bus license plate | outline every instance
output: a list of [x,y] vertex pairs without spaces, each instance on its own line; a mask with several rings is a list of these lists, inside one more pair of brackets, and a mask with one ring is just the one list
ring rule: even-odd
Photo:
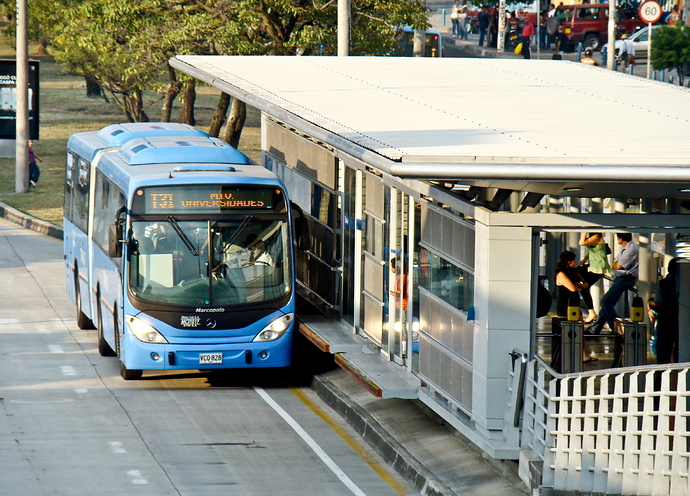
[[199,365],[214,364],[222,364],[223,357],[222,353],[199,353]]

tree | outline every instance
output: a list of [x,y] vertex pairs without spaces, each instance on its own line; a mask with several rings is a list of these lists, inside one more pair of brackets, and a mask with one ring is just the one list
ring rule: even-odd
[[674,27],[668,26],[661,26],[652,34],[651,53],[651,58],[652,66],[655,70],[668,69],[677,69],[679,86],[684,84],[684,67],[690,66],[690,27],[679,21]]
[[147,50],[147,33],[156,28],[157,17],[165,6],[156,0],[145,0],[137,3],[124,0],[87,0],[64,12],[59,30],[51,40],[52,52],[57,61],[68,67],[72,72],[87,77],[93,77],[103,89],[110,93],[115,101],[122,109],[128,121],[148,121],[143,98],[144,91],[150,88],[155,80],[159,79],[166,64],[162,54]]
[[[180,54],[205,55],[335,55],[337,51],[337,2],[333,0],[139,0],[32,0],[30,9],[32,38],[42,40],[51,54],[71,71],[98,85],[113,96],[129,121],[149,120],[143,96],[145,91],[158,93],[164,101],[161,119],[170,120],[173,101],[181,95],[182,119],[190,123],[194,121],[195,79],[171,70],[166,62],[170,57]],[[395,43],[395,29],[405,23],[415,28],[428,28],[426,9],[421,0],[358,0],[352,3],[351,36],[351,55],[383,55],[392,53]],[[231,140],[238,141],[246,110],[241,102],[230,102],[226,96],[220,98],[212,129],[219,133],[229,107],[231,114],[229,121]],[[12,12],[13,0],[0,0]]]

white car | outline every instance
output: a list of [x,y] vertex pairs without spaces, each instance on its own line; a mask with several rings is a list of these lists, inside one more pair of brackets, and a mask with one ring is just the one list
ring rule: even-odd
[[[645,59],[647,58],[649,43],[648,26],[645,26],[637,31],[628,38],[633,44],[635,51],[635,59]],[[619,39],[615,42],[616,53],[617,53],[623,41]],[[652,34],[659,27],[655,25],[652,28]],[[604,44],[604,48],[607,48],[608,44]]]
[[[633,42],[635,49],[635,58],[647,58],[649,43],[649,27],[647,26],[642,28],[628,38]],[[652,26],[652,35],[658,27],[659,26]]]

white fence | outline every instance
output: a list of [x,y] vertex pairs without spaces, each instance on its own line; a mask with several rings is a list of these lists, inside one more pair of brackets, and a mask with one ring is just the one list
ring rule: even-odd
[[521,446],[529,460],[543,462],[542,488],[569,491],[598,492],[614,495],[690,496],[690,393],[688,389],[689,364],[622,368],[575,374],[559,375],[538,359],[529,362],[527,368]]

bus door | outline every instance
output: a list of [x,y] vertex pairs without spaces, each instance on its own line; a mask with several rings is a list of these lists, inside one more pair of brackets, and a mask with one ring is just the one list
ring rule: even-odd
[[384,313],[387,296],[387,280],[386,273],[389,238],[386,221],[389,202],[390,190],[385,186],[380,178],[372,174],[366,173],[363,178],[361,190],[364,208],[363,215],[365,224],[363,248],[361,277],[362,283],[362,294],[361,305],[362,311],[361,328],[362,332],[380,346],[384,352],[388,353],[388,330],[384,322],[386,321]]
[[362,294],[361,285],[361,273],[362,241],[364,224],[362,213],[362,193],[363,172],[346,166],[341,161],[340,165],[343,179],[341,183],[341,195],[342,201],[340,206],[342,218],[342,282],[343,286],[341,307],[343,320],[353,331],[358,327],[354,324],[359,321],[361,300],[354,295]]

